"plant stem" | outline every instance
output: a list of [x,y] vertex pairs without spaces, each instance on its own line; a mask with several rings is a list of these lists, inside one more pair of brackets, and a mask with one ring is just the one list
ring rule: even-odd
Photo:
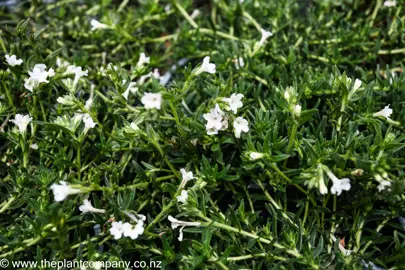
[[0,210],[0,213],[2,213],[6,211],[11,205],[16,198],[15,196],[12,196],[7,202]]

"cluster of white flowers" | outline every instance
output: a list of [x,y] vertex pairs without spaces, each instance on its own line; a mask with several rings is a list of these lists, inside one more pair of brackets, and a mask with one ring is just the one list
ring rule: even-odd
[[46,69],[47,68],[45,64],[36,64],[33,69],[33,70],[28,72],[30,76],[27,80],[26,78],[25,81],[24,87],[28,90],[32,92],[34,88],[39,87],[37,86],[41,83],[49,83],[48,78],[54,77],[55,73],[54,71],[51,67],[47,72]]
[[[207,121],[206,126],[207,134],[210,135],[218,134],[219,131],[228,129],[228,121],[231,117],[225,114],[221,109],[217,103],[215,107],[210,110],[210,112],[203,115],[203,118]],[[244,97],[243,94],[233,94],[228,98],[222,98],[221,100],[227,103],[226,109],[236,114],[238,109],[242,108],[243,104],[240,100]],[[249,130],[248,124],[247,120],[242,117],[236,117],[233,122],[234,133],[236,138],[240,138],[242,132],[248,132]]]
[[7,63],[11,66],[21,65],[23,61],[22,59],[17,59],[16,55],[11,55],[11,56],[7,54],[5,56]]
[[133,216],[132,215],[132,219],[137,223],[134,225],[128,222],[123,223],[122,221],[116,222],[112,222],[112,226],[110,229],[111,236],[112,234],[116,240],[120,239],[122,236],[131,238],[133,240],[137,239],[139,236],[143,234],[144,230],[144,222],[147,218],[143,215],[137,215],[141,218],[137,219]]

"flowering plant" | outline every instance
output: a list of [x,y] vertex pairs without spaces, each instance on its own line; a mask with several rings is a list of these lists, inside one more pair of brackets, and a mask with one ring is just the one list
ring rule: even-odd
[[18,260],[161,261],[164,269],[395,269],[403,269],[405,244],[405,134],[405,82],[402,63],[405,45],[404,8],[396,1],[260,1],[256,0],[234,1],[24,1],[14,7],[0,7],[0,224],[0,259]]

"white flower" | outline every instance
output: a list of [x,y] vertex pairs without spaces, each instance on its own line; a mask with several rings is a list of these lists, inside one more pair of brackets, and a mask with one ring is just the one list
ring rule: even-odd
[[171,223],[172,230],[173,229],[175,229],[180,226],[181,227],[179,231],[179,235],[178,240],[181,241],[183,240],[183,228],[187,226],[192,226],[197,227],[201,225],[201,223],[199,222],[191,222],[181,221],[174,218],[170,215],[169,214],[168,219]]
[[242,117],[238,117],[234,120],[233,124],[235,135],[236,138],[240,138],[241,132],[249,132],[248,121]]
[[379,191],[380,192],[386,189],[386,188],[391,186],[391,182],[386,180],[382,180],[378,186],[377,187]]
[[121,238],[124,232],[123,224],[122,221],[118,221],[120,222],[112,222],[112,227],[110,229],[110,234],[114,236],[114,240],[115,239],[117,240]]
[[382,4],[386,7],[392,7],[396,6],[396,1],[386,1]]
[[150,73],[150,76],[158,80],[159,80],[161,76],[158,69],[156,67],[153,72]]
[[38,146],[35,142],[34,144],[32,144],[31,143],[30,148],[34,150],[38,150]]
[[79,82],[80,78],[84,76],[88,76],[88,70],[83,71],[82,68],[83,67],[78,66],[78,67],[74,65],[71,65],[67,67],[66,72],[69,73],[73,73],[75,74],[74,83],[72,84],[76,85]]
[[230,109],[235,114],[237,113],[237,109],[240,108],[242,108],[243,104],[241,101],[241,99],[245,96],[242,94],[237,94],[233,93],[230,97],[231,98],[223,98],[223,101],[228,102]]
[[251,152],[249,156],[251,160],[255,160],[260,159],[264,157],[264,154],[262,153],[255,152]]
[[374,118],[375,117],[381,116],[384,117],[388,120],[391,120],[390,117],[393,112],[393,111],[390,107],[389,109],[390,103],[389,105],[384,107],[384,109],[380,111],[373,114]]
[[358,79],[356,79],[353,86],[353,90],[355,90],[355,91],[359,89],[361,87],[362,83],[362,81]]
[[210,58],[211,57],[207,56],[203,59],[203,63],[202,64],[195,73],[195,75],[198,75],[204,72],[207,72],[212,74],[216,72],[216,65],[212,63],[210,63]]
[[180,185],[180,188],[183,188],[187,182],[193,179],[195,179],[195,176],[194,178],[192,171],[188,172],[183,168],[181,169],[180,170],[180,171],[182,175],[182,181]]
[[133,225],[127,222],[123,224],[122,229],[123,227],[123,234],[125,237],[129,237],[134,240],[138,238],[138,236],[143,234],[144,230],[143,224],[144,226],[144,224],[142,220],[141,220],[135,225]]
[[262,34],[260,41],[259,40],[259,45],[260,47],[263,46],[264,42],[270,37],[273,35],[270,31],[267,31],[263,29],[261,29],[261,36]]
[[227,116],[223,117],[222,123],[221,121],[222,126],[221,130],[226,130],[228,127],[228,120],[229,120]]
[[199,16],[200,12],[198,9],[195,9],[190,16],[193,20],[198,16]]
[[287,90],[285,91],[283,96],[286,101],[289,102],[290,98],[289,90],[288,92]]
[[10,122],[13,122],[16,126],[17,124],[20,133],[24,133],[26,131],[28,124],[32,121],[32,117],[31,117],[28,115],[17,114],[14,120],[10,120]]
[[142,104],[144,104],[145,109],[151,109],[155,108],[159,110],[161,109],[162,97],[161,93],[145,93],[143,97],[141,99]]
[[332,180],[333,184],[332,188],[331,189],[331,193],[334,194],[341,195],[342,191],[344,190],[348,191],[351,187],[350,183],[350,179],[346,178],[338,179],[331,171],[327,170],[326,172],[329,178]]
[[50,188],[53,192],[55,201],[60,202],[58,201],[63,201],[66,197],[70,195],[75,194],[81,193],[81,190],[72,188],[64,181],[60,181],[60,184],[52,184]]
[[146,64],[150,63],[150,57],[146,57],[145,53],[140,53],[140,57],[136,66],[138,67],[142,67],[145,63]]
[[325,178],[321,177],[319,183],[319,190],[322,195],[327,194],[328,192],[327,186],[325,184],[324,179]]
[[89,114],[84,114],[83,119],[83,123],[84,121],[85,127],[86,129],[90,129],[95,127],[97,123],[94,122],[92,118]]
[[16,55],[9,56],[7,53],[5,56],[7,63],[11,66],[21,65],[23,61],[22,59],[17,59]]
[[32,92],[34,88],[35,88],[41,83],[46,83],[50,82],[46,79],[55,75],[54,69],[50,68],[49,71],[46,71],[46,65],[44,64],[36,64],[33,69],[33,70],[28,72],[30,76],[28,79],[25,79],[25,85],[24,83],[25,88],[31,91]]
[[176,197],[178,202],[180,202],[184,204],[184,202],[185,204],[188,198],[188,192],[186,190],[182,190],[181,195]]
[[79,209],[82,213],[82,214],[90,212],[93,213],[101,213],[101,214],[105,213],[105,211],[104,209],[100,209],[94,208],[91,204],[91,202],[87,199],[86,198],[83,202],[83,203],[80,207],[79,205]]
[[49,75],[47,70],[46,72],[46,65],[44,64],[36,64],[33,69],[33,70],[28,72],[31,78],[39,83],[43,83],[42,82],[46,83],[50,82],[47,80],[48,75]]
[[301,105],[297,104],[294,108],[293,112],[296,117],[299,118],[301,114],[301,109],[302,109]]
[[215,108],[211,109],[209,113],[203,114],[203,117],[206,121],[207,119],[206,127],[207,131],[209,131],[213,134],[217,134],[218,130],[219,130],[222,128],[223,122],[223,116],[224,114],[220,108],[218,104],[216,104]]
[[109,27],[108,25],[101,23],[98,21],[94,19],[92,19],[90,23],[92,27],[91,26],[91,31],[94,31],[100,29],[108,29]]
[[237,58],[239,59],[234,59],[233,61],[235,65],[235,68],[238,69],[242,67],[244,67],[245,63],[244,64],[244,59],[241,57]]
[[69,64],[70,63],[58,57],[56,61],[56,64],[59,68],[68,66]]
[[25,82],[24,87],[28,90],[32,92],[33,90],[37,85],[36,81],[31,78],[27,78],[26,80],[25,78]]

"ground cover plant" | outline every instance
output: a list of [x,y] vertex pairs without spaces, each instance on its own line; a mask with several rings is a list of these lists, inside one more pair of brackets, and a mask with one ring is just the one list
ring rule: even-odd
[[0,258],[10,261],[81,260],[99,262],[138,261],[161,261],[160,267],[167,269],[405,269],[405,192],[404,157],[405,81],[403,73],[405,46],[405,6],[398,1],[330,0],[233,1],[217,0],[197,1],[185,0],[159,1],[65,0],[45,3],[38,1],[19,1],[11,6],[0,6]]

